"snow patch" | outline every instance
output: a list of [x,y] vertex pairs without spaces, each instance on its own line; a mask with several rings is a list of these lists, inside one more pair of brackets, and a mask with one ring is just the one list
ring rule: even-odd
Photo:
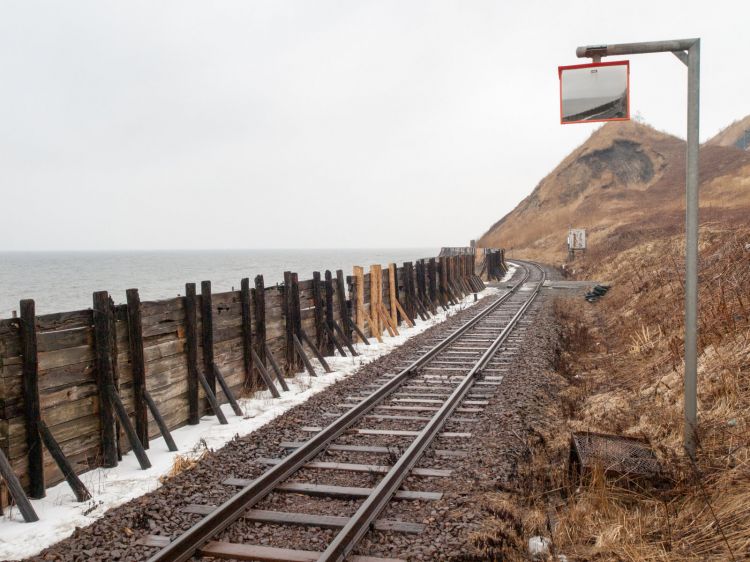
[[[169,453],[163,438],[152,439],[147,453],[153,467],[141,471],[133,452],[127,453],[117,467],[108,469],[100,468],[84,473],[80,477],[92,495],[92,499],[83,503],[76,502],[74,494],[65,481],[47,489],[46,498],[31,501],[40,521],[26,524],[16,508],[8,510],[0,520],[0,560],[29,557],[71,535],[76,528],[90,525],[112,508],[160,488],[160,477],[168,474],[177,455],[187,455],[205,445],[210,449],[219,449],[236,435],[243,436],[257,430],[278,416],[335,383],[355,373],[359,368],[392,351],[411,338],[474,304],[474,298],[471,293],[456,306],[425,321],[417,319],[414,327],[399,327],[400,335],[393,337],[383,336],[382,344],[372,338],[369,346],[362,343],[354,345],[359,357],[342,357],[338,355],[326,359],[333,372],[325,375],[318,361],[312,361],[320,377],[310,377],[305,371],[287,380],[290,390],[277,399],[272,398],[268,391],[258,392],[251,398],[239,399],[244,416],[235,416],[228,403],[221,406],[229,424],[221,425],[214,416],[203,417],[199,425],[182,427],[171,432],[180,451]],[[477,295],[480,299],[500,293],[500,289],[489,287]],[[505,276],[509,279],[514,269]]]

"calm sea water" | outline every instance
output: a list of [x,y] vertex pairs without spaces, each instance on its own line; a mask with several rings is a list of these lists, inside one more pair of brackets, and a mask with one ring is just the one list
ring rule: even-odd
[[142,300],[164,299],[184,294],[185,283],[211,280],[214,293],[239,288],[241,278],[263,274],[266,286],[281,282],[285,270],[298,272],[300,280],[312,278],[312,272],[341,269],[349,276],[353,265],[398,263],[437,255],[437,248],[414,248],[410,249],[277,250],[145,251],[99,252],[0,252],[0,318],[9,318],[13,310],[18,310],[20,299],[34,298],[38,314],[91,308],[93,291],[108,290],[116,302],[124,302],[126,288],[138,288]]

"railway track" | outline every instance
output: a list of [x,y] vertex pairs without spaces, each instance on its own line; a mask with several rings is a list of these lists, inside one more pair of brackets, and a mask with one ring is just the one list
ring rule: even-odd
[[[391,501],[409,500],[429,502],[441,498],[440,491],[403,490],[402,486],[407,478],[442,479],[450,476],[450,469],[416,467],[429,450],[430,457],[448,461],[466,453],[451,447],[450,442],[472,438],[471,431],[463,431],[476,421],[502,379],[508,361],[505,355],[515,351],[525,329],[521,320],[541,289],[545,276],[541,267],[529,262],[520,262],[512,287],[504,294],[446,335],[435,338],[422,348],[417,356],[397,373],[384,375],[367,389],[369,394],[351,396],[334,411],[324,413],[333,420],[327,427],[302,427],[301,431],[313,435],[307,440],[281,443],[289,453],[282,458],[260,459],[269,469],[253,481],[230,479],[223,482],[241,489],[219,506],[188,506],[188,510],[206,516],[172,542],[160,537],[150,537],[148,545],[164,547],[150,558],[150,562],[185,561],[197,556],[239,560],[290,561],[326,561],[355,560],[359,562],[394,561],[386,558],[351,555],[359,542],[371,529],[402,533],[420,533],[423,524],[379,518]],[[335,534],[323,551],[296,550],[229,541],[222,537],[240,520],[258,525],[299,526],[333,530]],[[296,494],[302,497],[355,501],[356,509],[350,516],[317,515],[299,511],[279,511],[254,508],[274,494]],[[335,474],[365,473],[372,482],[370,486],[341,485]],[[327,455],[337,452],[365,456],[371,463],[326,462]],[[382,437],[408,440],[403,447],[366,444],[365,439]],[[327,475],[312,481],[299,476],[310,469]],[[445,431],[446,424],[456,425],[461,431]],[[371,462],[373,458],[383,459],[378,463]]]

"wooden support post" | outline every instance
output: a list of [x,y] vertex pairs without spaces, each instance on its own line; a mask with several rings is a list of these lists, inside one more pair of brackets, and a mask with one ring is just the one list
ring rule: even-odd
[[39,425],[41,421],[41,411],[39,399],[38,380],[38,367],[37,344],[35,317],[35,300],[20,300],[20,320],[22,347],[22,391],[24,403],[24,414],[26,434],[28,468],[29,480],[29,497],[39,499],[46,496],[44,477],[42,444],[39,431]]
[[195,425],[199,423],[201,411],[199,396],[199,383],[197,359],[198,347],[197,324],[197,306],[196,287],[195,283],[187,283],[185,289],[186,295],[184,300],[186,321],[185,325],[186,347],[187,362],[188,374],[187,378],[188,386],[188,404],[189,408],[188,417],[188,424]]
[[347,335],[347,339],[351,341],[351,330],[349,327],[349,322],[345,319],[350,318],[350,314],[346,297],[346,287],[343,272],[342,270],[336,270],[336,293],[340,311],[340,318],[341,326]]
[[43,442],[58,466],[68,484],[73,491],[78,502],[83,502],[91,499],[91,495],[85,486],[78,477],[73,467],[70,463],[52,434],[42,419],[38,425],[39,433]]
[[[293,272],[291,276],[292,283],[291,288],[292,289],[291,294],[292,301],[291,301],[294,324],[293,323],[294,333],[299,338],[302,330],[301,317],[301,311],[300,294],[298,278],[298,274]],[[302,366],[298,361],[295,364],[295,372]]]
[[428,262],[428,270],[429,292],[429,298],[434,307],[438,303],[437,278],[437,270],[436,265],[435,258],[430,258]]
[[289,391],[289,388],[286,382],[282,372],[275,358],[271,349],[265,343],[265,348],[266,356],[274,372],[277,379],[281,386],[284,391]]
[[244,414],[237,402],[235,396],[218,366],[214,363],[213,370],[215,378],[219,383],[232,409],[236,415],[242,417]]
[[310,375],[310,376],[315,377],[317,376],[314,370],[312,365],[304,352],[304,350],[296,334],[293,334],[293,343],[296,352]]
[[[334,333],[331,330],[327,323],[323,325],[326,332],[327,337],[327,341],[332,342],[332,343],[338,351],[341,357],[346,357],[346,354],[341,346],[339,342],[336,338]],[[329,354],[332,355],[334,354]]]
[[371,345],[366,335],[359,328],[352,319],[347,317],[346,319],[348,322],[351,329],[358,335],[360,340],[367,345]]
[[328,373],[332,372],[328,364],[317,348],[311,340],[307,335],[303,329],[300,333],[302,339],[310,348],[313,354],[323,367],[325,372]]
[[265,303],[265,294],[264,279],[262,275],[255,276],[255,287],[252,292],[253,306],[255,325],[255,333],[254,344],[255,354],[252,361],[256,364],[259,358],[262,365],[265,366],[266,354],[266,326]]
[[[343,342],[349,350],[352,356],[358,356],[358,355],[347,335],[337,321],[334,324],[334,328]],[[342,349],[342,356],[345,356]]]
[[380,282],[382,278],[379,265],[370,265],[370,274],[369,317],[371,322],[370,327],[370,333],[379,339],[382,332],[379,315],[379,304],[382,293],[380,285]]
[[145,390],[143,396],[146,403],[159,428],[160,432],[166,443],[169,451],[173,452],[178,450],[167,424],[161,415],[156,404],[150,395],[147,390]]
[[[334,314],[333,301],[334,303],[334,291],[331,270],[325,270],[325,321],[324,325],[326,329],[327,336],[325,339],[324,354],[330,356],[334,354],[334,346],[341,348],[336,341],[333,334]],[[342,350],[341,355],[345,356]]]
[[214,359],[213,313],[212,306],[211,281],[201,281],[201,316],[202,330],[203,372],[212,393],[216,396],[216,382],[213,369]]
[[390,317],[392,326],[398,326],[398,313],[396,305],[396,302],[398,298],[398,291],[397,280],[396,265],[392,263],[388,265],[389,293]]
[[133,384],[135,431],[145,450],[149,448],[148,429],[148,413],[144,398],[144,393],[146,389],[146,376],[144,355],[141,310],[141,304],[138,289],[127,289],[126,294],[130,360]]
[[113,343],[112,324],[112,312],[109,296],[105,290],[93,293],[93,316],[96,362],[96,377],[99,401],[99,415],[102,450],[102,467],[111,468],[117,466],[118,458],[118,452],[113,405],[108,387],[114,388],[114,368],[112,348]]
[[202,371],[198,371],[198,379],[205,392],[207,400],[213,412],[217,417],[221,425],[226,425],[228,423],[208,382]]
[[411,309],[407,308],[407,311],[413,314],[413,317],[419,316],[424,322],[429,318],[420,302],[416,287],[415,276],[415,271],[412,262],[407,262],[405,265],[405,271],[408,271],[407,275],[409,291],[409,298],[411,306]]
[[395,335],[399,335],[399,332],[397,326],[392,320],[388,312],[388,311],[382,302],[380,306],[381,311],[385,317],[386,323],[393,331]]
[[293,375],[296,371],[296,362],[294,344],[293,339],[294,333],[294,319],[292,303],[292,275],[290,271],[286,271],[284,274],[283,297],[282,302],[282,310],[285,321],[285,372]]
[[[354,306],[357,331],[358,334],[365,332],[364,307],[364,277],[363,268],[360,266],[353,266],[353,275],[355,282],[355,297]],[[370,327],[370,332],[373,332],[371,325]]]
[[412,279],[411,278],[411,265],[409,262],[405,262],[402,267],[403,287],[404,295],[400,302],[403,306],[405,311],[410,319],[414,321],[416,313],[412,299],[411,288]]
[[[279,398],[280,394],[276,388],[263,363],[257,355],[254,349],[253,351],[255,365],[258,371],[261,378],[271,393],[274,398]],[[283,379],[280,377],[277,378],[281,382]]]
[[120,423],[124,429],[141,469],[145,470],[151,468],[151,464],[143,447],[137,436],[134,428],[130,421],[126,410],[118,394],[114,384],[107,386],[107,392],[111,400]]
[[396,304],[396,305],[401,314],[403,318],[407,323],[410,327],[414,327],[414,322],[405,311],[402,307],[398,300],[397,299]]
[[390,319],[388,317],[386,311],[385,313],[384,305],[381,303],[379,308],[377,312],[380,320],[388,332],[390,337],[395,337],[396,333],[390,323]]
[[0,474],[5,482],[11,495],[23,517],[26,522],[37,522],[39,519],[26,495],[5,454],[0,447]]
[[318,351],[322,350],[324,346],[325,332],[323,327],[325,320],[325,312],[322,294],[321,279],[320,271],[313,271],[312,288],[312,294],[314,309],[315,337],[315,346]]
[[253,346],[251,309],[253,304],[249,278],[242,278],[241,283],[240,297],[241,303],[241,311],[242,333],[244,378],[243,387],[246,389],[255,389],[257,386],[257,381],[255,377],[253,366],[252,348]]
[[[372,326],[373,322],[369,314],[366,309],[362,308],[362,314],[367,323],[368,326]],[[379,333],[375,332],[374,336],[380,344],[383,342],[381,335]]]

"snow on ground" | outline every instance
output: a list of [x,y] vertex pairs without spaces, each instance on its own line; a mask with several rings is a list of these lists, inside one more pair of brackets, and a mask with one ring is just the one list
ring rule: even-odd
[[[23,558],[36,554],[43,549],[71,535],[76,528],[89,525],[110,509],[154,490],[160,486],[159,479],[170,471],[177,456],[195,454],[204,444],[210,449],[219,449],[236,435],[244,436],[258,429],[276,417],[340,380],[351,375],[364,365],[402,345],[405,341],[473,304],[473,295],[469,295],[458,305],[425,321],[417,319],[414,327],[399,327],[400,335],[393,337],[383,336],[383,343],[370,339],[370,345],[356,344],[358,357],[331,357],[326,359],[334,373],[312,377],[303,372],[287,380],[290,390],[274,400],[267,391],[259,392],[252,397],[238,400],[245,416],[236,416],[227,403],[222,408],[229,423],[222,426],[214,416],[203,417],[199,425],[182,427],[171,432],[180,451],[169,452],[162,438],[151,440],[147,454],[153,466],[147,470],[141,470],[132,452],[125,455],[117,467],[108,469],[100,468],[85,473],[79,476],[93,496],[91,500],[79,504],[66,481],[48,489],[46,498],[30,501],[41,521],[26,524],[15,507],[0,519],[0,560]],[[499,289],[489,287],[477,295],[479,299],[499,293]],[[318,373],[324,372],[317,361],[312,361]],[[513,267],[505,279],[512,275]]]

